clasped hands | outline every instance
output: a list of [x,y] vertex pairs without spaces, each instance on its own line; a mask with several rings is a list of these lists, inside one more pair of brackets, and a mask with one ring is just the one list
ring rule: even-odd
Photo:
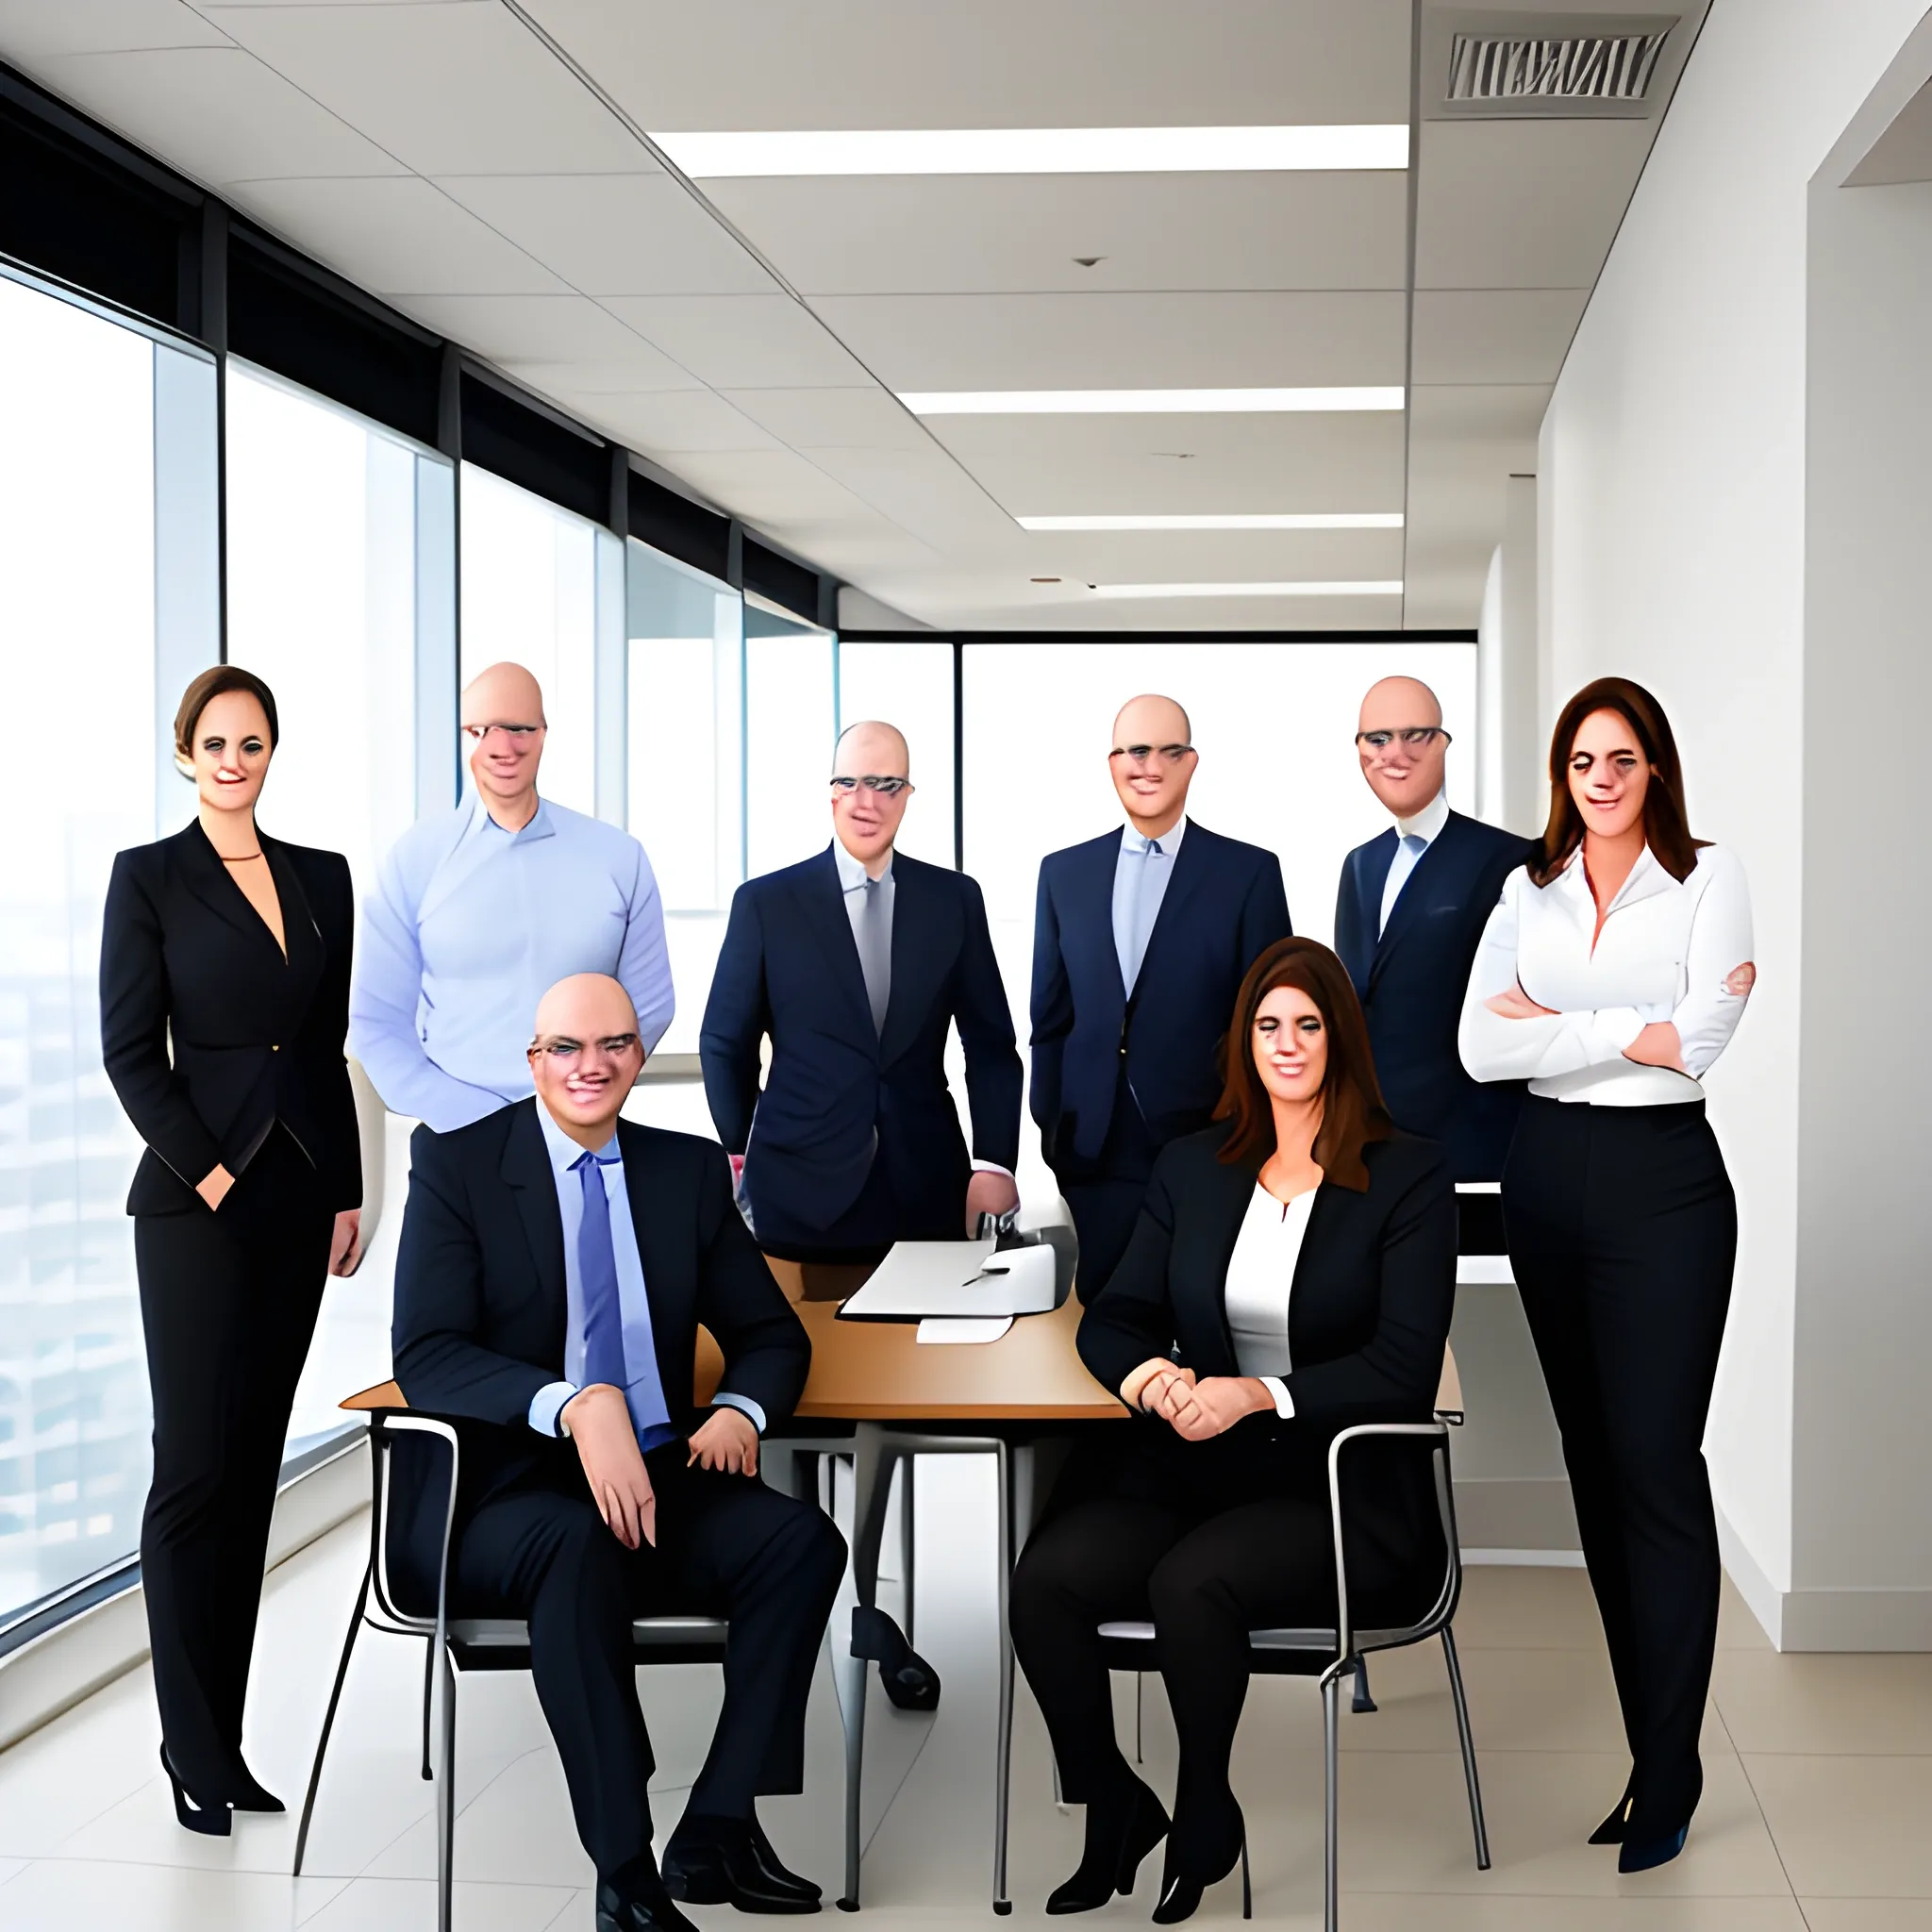
[[[1670,1022],[1648,1022],[1623,1051],[1624,1057],[1636,1063],[1684,1072],[1681,1039],[1675,1024]],[[1487,1009],[1506,1019],[1529,1019],[1554,1016],[1554,1010],[1541,1006],[1525,992],[1519,982],[1485,1002]]]
[[[605,1524],[627,1549],[656,1544],[656,1497],[623,1391],[608,1383],[587,1386],[563,1406],[559,1419],[575,1445],[591,1496]],[[755,1425],[744,1412],[727,1406],[717,1407],[689,1440],[689,1463],[709,1470],[756,1477],[758,1458],[758,1438]]]
[[1121,1391],[1128,1406],[1166,1420],[1182,1439],[1196,1442],[1221,1435],[1248,1414],[1274,1409],[1274,1396],[1257,1377],[1237,1376],[1197,1377],[1196,1373],[1164,1358],[1151,1358],[1129,1375]]

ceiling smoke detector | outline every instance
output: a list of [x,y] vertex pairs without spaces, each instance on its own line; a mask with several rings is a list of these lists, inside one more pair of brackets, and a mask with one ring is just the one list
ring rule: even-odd
[[1692,39],[1701,7],[1680,15],[1598,15],[1425,9],[1424,72],[1441,75],[1441,92],[1428,110],[1431,118],[1648,118],[1667,103]]

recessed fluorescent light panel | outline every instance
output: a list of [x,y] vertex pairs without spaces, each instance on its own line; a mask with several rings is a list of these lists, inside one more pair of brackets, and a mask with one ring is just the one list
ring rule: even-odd
[[1029,531],[1263,531],[1357,529],[1401,529],[1404,525],[1403,512],[1380,512],[1106,515],[1019,517],[1014,521]]
[[1006,414],[1257,413],[1402,410],[1405,392],[1401,386],[1274,389],[1124,390],[901,392],[898,399],[916,415]]
[[1195,582],[1093,585],[1093,593],[1099,597],[1150,599],[1193,597],[1324,597],[1401,595],[1404,587],[1402,580],[1349,581],[1234,582]]
[[1408,165],[1408,129],[1405,124],[1263,126],[655,132],[650,137],[687,176],[701,179],[785,176],[1401,170]]

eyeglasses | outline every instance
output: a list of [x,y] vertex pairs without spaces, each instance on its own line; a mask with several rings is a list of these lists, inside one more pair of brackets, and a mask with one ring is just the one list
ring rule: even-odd
[[1445,746],[1453,741],[1451,734],[1440,726],[1367,731],[1356,734],[1355,742],[1367,750],[1378,760],[1384,758],[1399,744],[1401,750],[1417,754],[1424,752],[1434,740],[1441,737]]
[[1152,763],[1174,765],[1193,753],[1193,746],[1182,743],[1173,743],[1158,747],[1142,744],[1113,748],[1108,758],[1124,758],[1133,765],[1143,768]]
[[[571,1037],[559,1036],[533,1041],[533,1047],[554,1060],[566,1061],[577,1059],[586,1049],[586,1043]],[[621,1057],[639,1045],[639,1038],[634,1032],[606,1037],[591,1043],[610,1057]]]
[[851,795],[857,788],[861,788],[884,797],[891,798],[910,792],[914,788],[909,780],[898,776],[867,774],[862,776],[834,775],[830,781],[834,789],[845,795]]
[[510,739],[513,744],[522,742],[543,732],[544,726],[538,724],[501,723],[465,724],[460,727],[462,732],[471,741],[479,745],[486,741],[491,732],[501,732]]

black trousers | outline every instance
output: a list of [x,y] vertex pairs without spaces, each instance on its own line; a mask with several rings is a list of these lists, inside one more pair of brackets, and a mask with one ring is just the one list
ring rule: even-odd
[[452,1598],[467,1614],[513,1616],[528,1622],[535,1687],[560,1757],[581,1841],[606,1881],[650,1849],[653,1833],[646,1788],[655,1763],[637,1692],[629,1628],[634,1616],[675,1612],[724,1616],[730,1624],[724,1667],[724,1697],[712,1745],[688,1802],[691,1814],[748,1819],[757,1796],[801,1790],[806,1707],[816,1654],[845,1563],[844,1541],[826,1516],[750,1478],[687,1467],[688,1446],[680,1440],[654,1452],[645,1459],[657,1498],[657,1545],[628,1552],[601,1520],[569,1448],[481,1504],[458,1526],[452,1560]]
[[1159,1146],[1151,1134],[1123,1074],[1119,1079],[1108,1132],[1098,1156],[1090,1161],[1065,1149],[1055,1162],[1055,1175],[1071,1214],[1079,1246],[1076,1290],[1082,1304],[1091,1303],[1120,1262],[1134,1230]]
[[[1155,1439],[1156,1424],[1126,1425],[1138,1440],[1098,1486],[1076,1468],[1062,1493],[1085,1491],[1044,1524],[1026,1545],[1011,1584],[1010,1621],[1017,1658],[1044,1715],[1068,1802],[1104,1801],[1132,1775],[1117,1743],[1099,1624],[1120,1620],[1153,1621],[1157,1656],[1180,1739],[1173,1849],[1184,1867],[1198,1869],[1227,1849],[1221,1840],[1232,1813],[1229,1759],[1249,1680],[1248,1630],[1267,1626],[1332,1624],[1337,1613],[1333,1532],[1325,1489],[1314,1457],[1291,1478],[1275,1474],[1261,1430],[1246,1425],[1204,1445]],[[1421,1552],[1403,1559],[1373,1541],[1350,1541],[1351,1608],[1408,1606]]]
[[1657,1108],[1603,1108],[1532,1098],[1525,1103],[1502,1185],[1512,1264],[1562,1437],[1585,1557],[1604,1625],[1635,1770],[1633,1832],[1664,1837],[1688,1821],[1702,1788],[1698,1740],[1714,1655],[1721,1572],[1713,1506],[1702,1442],[1730,1294],[1737,1239],[1736,1200],[1702,1102]]
[[292,1401],[322,1302],[333,1218],[311,1166],[286,1131],[277,1127],[237,1180],[219,1210],[135,1217],[135,1253],[154,1417],[152,1481],[143,1514],[141,1557],[158,1702],[168,1757],[202,1804],[223,1803],[243,1791],[242,1720],[271,1520]]

